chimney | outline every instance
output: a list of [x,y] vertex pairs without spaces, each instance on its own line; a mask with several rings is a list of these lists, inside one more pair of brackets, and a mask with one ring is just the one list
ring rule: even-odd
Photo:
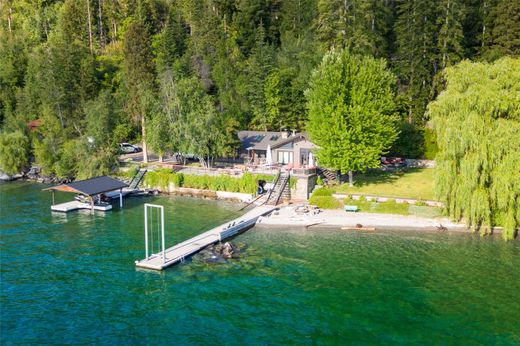
[[289,132],[286,130],[282,130],[281,132],[281,136],[283,139],[287,139],[289,136]]
[[296,130],[293,129],[292,131],[292,135],[293,137],[296,136]]

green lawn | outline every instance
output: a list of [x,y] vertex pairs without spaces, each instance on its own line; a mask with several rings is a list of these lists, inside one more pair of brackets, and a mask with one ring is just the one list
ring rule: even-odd
[[355,175],[354,180],[354,187],[350,188],[348,183],[330,187],[330,189],[337,193],[354,194],[370,195],[399,198],[409,198],[425,200],[434,200],[433,187],[433,169],[426,168],[409,169],[405,172],[374,172]]
[[387,214],[412,215],[423,217],[432,218],[437,217],[442,215],[442,211],[439,207],[423,206],[419,206],[408,204],[401,204],[394,201],[378,203],[378,202],[352,200],[350,199],[346,199],[343,201],[345,205],[354,205],[358,206],[360,212]]

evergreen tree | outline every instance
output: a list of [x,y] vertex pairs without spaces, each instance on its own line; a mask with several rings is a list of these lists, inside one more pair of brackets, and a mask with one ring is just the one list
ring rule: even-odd
[[398,15],[395,26],[397,41],[397,59],[395,63],[399,78],[399,87],[403,90],[402,97],[406,100],[408,107],[407,118],[409,123],[422,123],[426,106],[431,96],[432,80],[437,70],[436,55],[436,22],[437,14],[434,2],[414,0],[398,0],[397,5]]
[[441,68],[444,68],[460,61],[463,56],[463,50],[462,43],[463,39],[462,24],[464,20],[465,11],[461,0],[443,0],[439,2],[439,16],[437,20],[437,23],[440,29],[438,35],[437,44],[440,57],[439,59]]
[[308,103],[309,117],[307,128],[311,141],[320,148],[315,152],[321,165],[339,170],[343,173],[349,172],[351,186],[352,184],[352,171],[365,171],[369,168],[379,167],[381,155],[387,151],[397,136],[393,87],[395,83],[395,76],[387,69],[384,61],[368,57],[351,55],[347,49],[338,51],[332,50],[324,56],[323,60],[312,76],[309,88],[306,93]]
[[148,162],[146,142],[146,116],[144,107],[141,96],[143,92],[147,92],[149,89],[153,89],[154,79],[154,67],[149,34],[147,28],[143,25],[137,22],[132,22],[127,29],[125,33],[124,52],[125,56],[124,73],[124,79],[127,90],[127,110],[132,119],[136,120],[140,123],[143,152],[143,161]]
[[167,21],[162,31],[153,38],[153,45],[156,58],[156,62],[157,70],[159,73],[165,70],[172,68],[176,61],[178,59],[183,55],[186,49],[186,27],[180,15],[177,11],[171,10]]
[[387,2],[372,0],[318,0],[318,32],[321,41],[327,49],[331,47],[349,47],[353,53],[368,54],[379,56],[384,56],[387,49],[387,37],[389,33],[388,19],[391,15],[391,9]]
[[490,33],[490,37],[495,56],[501,56],[505,55],[516,56],[520,56],[520,1],[499,0],[492,12],[493,22],[493,26]]

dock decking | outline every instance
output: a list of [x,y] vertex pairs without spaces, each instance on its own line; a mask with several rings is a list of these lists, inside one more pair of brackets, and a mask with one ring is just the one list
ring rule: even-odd
[[242,232],[254,226],[258,218],[274,211],[278,207],[270,206],[259,206],[238,218],[221,225],[192,238],[167,249],[165,249],[165,257],[163,260],[162,252],[154,254],[140,261],[135,262],[137,267],[156,270],[162,270],[183,260],[187,257],[198,252],[207,246],[226,239]]
[[[74,200],[72,201],[54,205],[50,206],[52,211],[67,212],[79,209],[90,209],[92,208],[90,204],[81,202]],[[94,205],[94,210],[103,211],[111,210],[112,206],[110,204],[106,205]]]

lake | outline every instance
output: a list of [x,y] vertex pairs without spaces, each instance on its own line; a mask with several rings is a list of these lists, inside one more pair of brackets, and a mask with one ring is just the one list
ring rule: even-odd
[[[161,272],[137,270],[133,261],[144,258],[143,204],[147,202],[165,205],[167,245],[171,245],[240,215],[238,204],[179,197],[143,197],[126,199],[122,211],[116,204],[108,213],[84,211],[56,215],[50,211],[51,193],[41,191],[44,185],[25,182],[0,183],[1,280],[0,285],[0,340],[2,344],[161,344],[172,345],[199,344],[253,345],[272,344],[489,344],[520,345],[520,241],[504,242],[498,237],[481,238],[477,235],[445,233],[391,232],[364,233],[334,229],[312,229],[308,230],[256,227],[232,240],[245,246],[242,258],[216,264],[206,263],[197,257]],[[61,202],[71,199],[72,195],[56,194]]]

